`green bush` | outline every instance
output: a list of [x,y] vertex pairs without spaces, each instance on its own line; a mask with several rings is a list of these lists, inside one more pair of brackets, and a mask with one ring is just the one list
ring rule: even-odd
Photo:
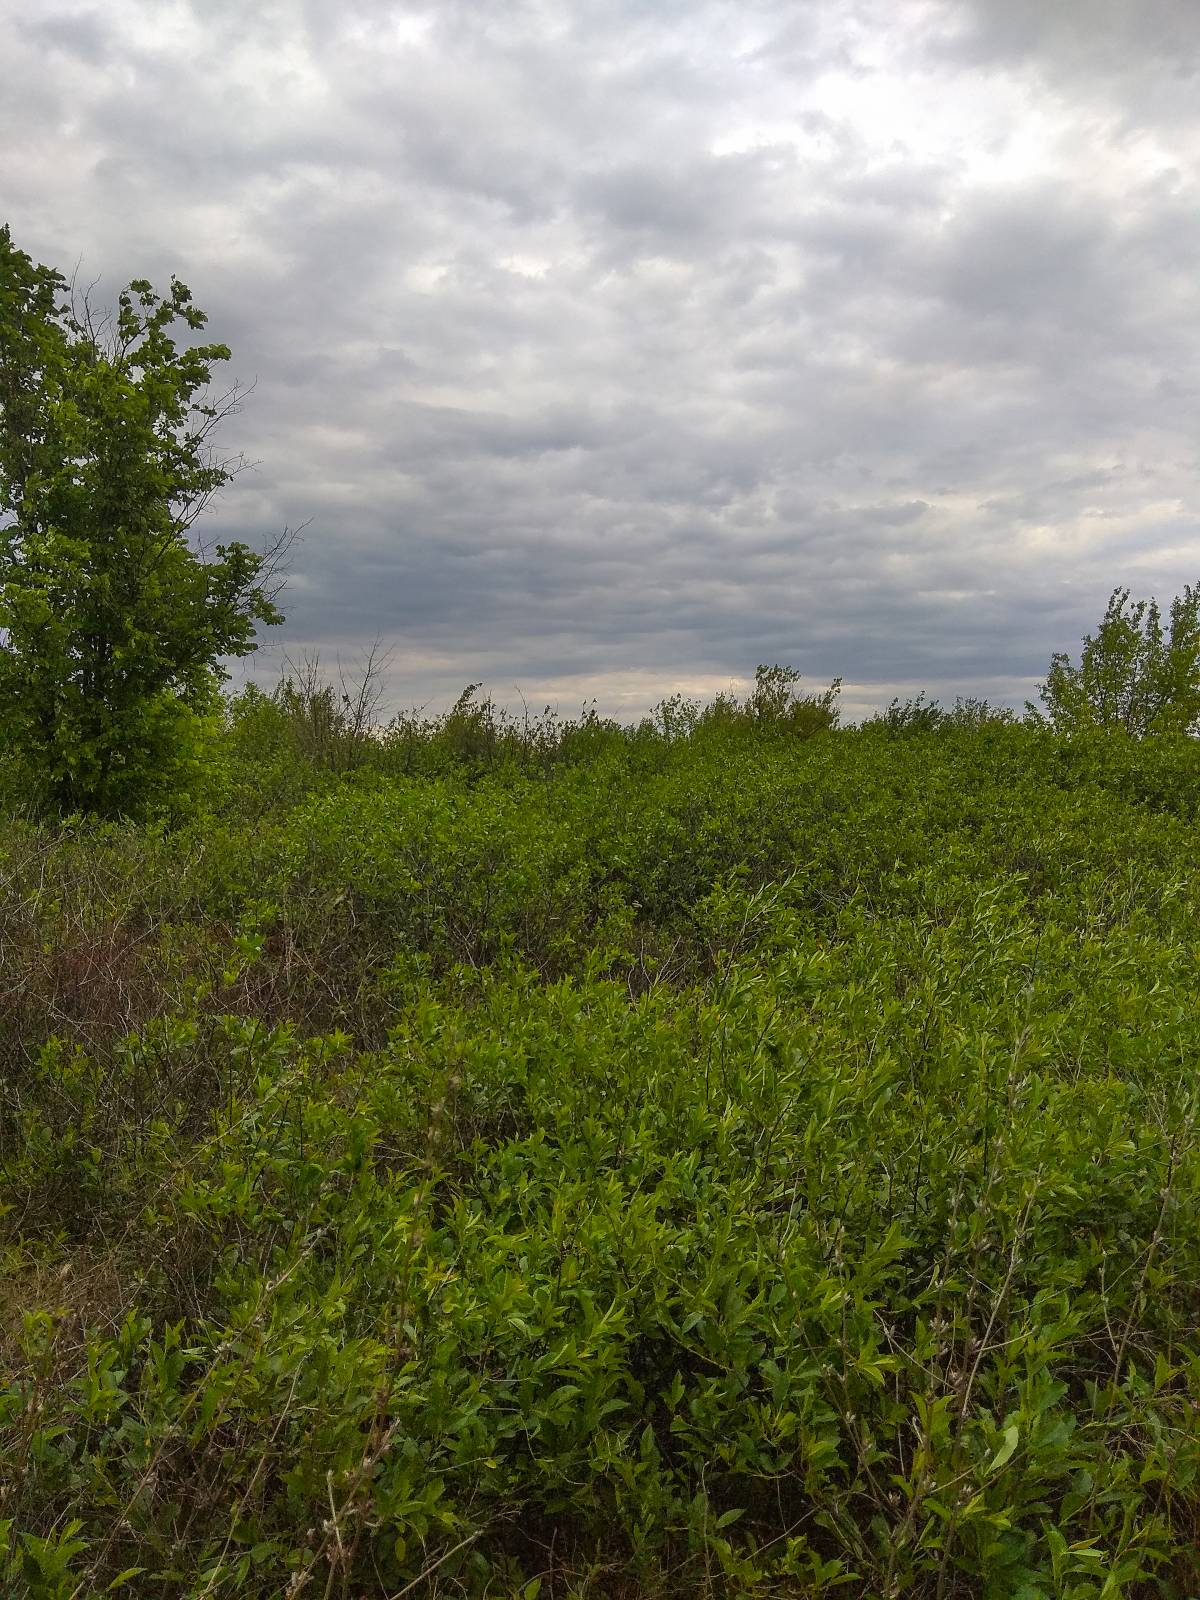
[[176,829],[10,822],[0,852],[0,1589],[15,1596],[573,1596],[1180,1597],[1200,1587],[1200,1267],[1194,831],[1200,760],[1189,739],[1073,739],[983,714],[790,738],[777,719],[718,715],[628,735],[584,719],[543,749],[437,725],[340,771],[312,760],[287,779],[295,723],[286,704],[251,695],[231,716],[222,812]]

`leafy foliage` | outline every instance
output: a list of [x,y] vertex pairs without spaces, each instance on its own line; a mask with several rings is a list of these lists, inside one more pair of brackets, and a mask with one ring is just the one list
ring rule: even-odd
[[175,279],[165,297],[139,279],[121,294],[114,320],[97,322],[89,309],[63,302],[64,279],[14,247],[7,226],[0,230],[0,731],[24,759],[24,780],[51,808],[127,815],[164,796],[177,798],[196,777],[205,722],[216,713],[221,658],[253,650],[255,625],[282,620],[263,587],[262,559],[239,542],[202,550],[189,545],[186,532],[234,468],[211,452],[213,431],[234,405],[236,390],[216,401],[207,394],[213,365],[230,355],[220,343],[176,345],[174,325],[197,334],[207,321]]
[[1173,599],[1167,630],[1156,600],[1130,602],[1130,590],[1118,588],[1111,595],[1105,616],[1095,634],[1085,636],[1079,665],[1073,665],[1065,653],[1055,653],[1041,695],[1049,721],[1058,732],[1071,733],[1092,729],[1119,730],[1137,738],[1150,734],[1194,732],[1200,719],[1200,585],[1191,585]]
[[784,737],[770,719],[709,714],[622,731],[580,718],[552,745],[545,727],[501,723],[474,694],[449,718],[369,741],[353,764],[290,742],[296,703],[250,696],[229,717],[224,811],[172,832],[126,824],[7,825],[0,855],[0,1588],[20,1600],[75,1596],[509,1595],[618,1597],[912,1595],[936,1600],[1185,1596],[1200,1585],[1200,1177],[1194,988],[1200,924],[1193,845],[1200,767],[1193,740],[1078,740],[984,716]]

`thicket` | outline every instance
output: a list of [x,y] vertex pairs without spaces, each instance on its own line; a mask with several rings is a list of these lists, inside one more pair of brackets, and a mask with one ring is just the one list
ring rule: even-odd
[[641,727],[506,717],[473,690],[444,718],[405,717],[382,733],[315,675],[232,703],[210,759],[207,810],[176,826],[10,817],[0,834],[0,1592],[25,1600],[93,1596],[681,1596],[1182,1597],[1200,1593],[1200,1185],[1196,742],[1184,737],[1062,736],[970,705],[929,718],[912,701],[859,730],[836,728],[836,696],[805,696],[777,669],[744,701],[670,702]]

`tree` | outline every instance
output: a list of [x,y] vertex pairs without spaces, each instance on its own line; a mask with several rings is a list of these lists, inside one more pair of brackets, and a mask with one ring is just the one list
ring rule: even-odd
[[1130,590],[1119,588],[1112,592],[1104,617],[1095,634],[1085,636],[1079,665],[1073,665],[1065,653],[1055,653],[1039,693],[1047,709],[1045,718],[1031,703],[1027,708],[1035,718],[1049,721],[1057,731],[1076,732],[1091,728],[1124,731],[1135,737],[1160,733],[1191,733],[1200,722],[1200,584],[1189,586],[1172,601],[1167,629],[1156,600],[1130,602]]
[[55,809],[130,815],[190,780],[205,720],[216,707],[223,659],[255,650],[255,626],[283,621],[273,601],[272,559],[240,543],[208,545],[188,538],[195,521],[242,462],[214,453],[214,431],[238,407],[238,386],[213,399],[209,386],[213,365],[230,359],[226,345],[189,341],[207,322],[177,279],[161,297],[145,279],[132,281],[111,317],[95,318],[88,297],[68,296],[65,278],[14,247],[8,226],[0,228],[0,740],[21,761],[32,792]]

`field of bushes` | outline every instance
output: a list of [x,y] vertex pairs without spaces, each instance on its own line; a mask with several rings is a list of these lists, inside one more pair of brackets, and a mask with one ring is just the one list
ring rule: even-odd
[[671,1600],[717,1596],[1076,1600],[1200,1595],[1200,869],[1200,745],[1188,738],[1065,737],[969,705],[948,716],[916,703],[860,728],[836,729],[829,702],[771,700],[767,681],[753,705],[706,715],[678,700],[634,731],[598,721],[510,723],[469,693],[448,717],[361,738],[329,695],[245,694],[229,713],[208,798],[191,818],[161,823],[34,822],[13,802],[0,833],[0,1592],[17,1600],[462,1596]]

